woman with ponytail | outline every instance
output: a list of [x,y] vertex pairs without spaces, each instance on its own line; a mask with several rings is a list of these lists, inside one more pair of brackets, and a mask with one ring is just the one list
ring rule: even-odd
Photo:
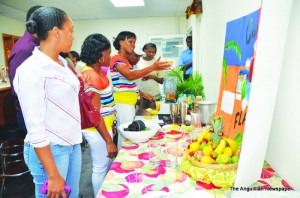
[[[35,48],[32,55],[20,65],[17,71],[13,82],[15,90],[18,96],[24,117],[26,126],[28,132],[24,141],[24,155],[25,161],[31,172],[35,186],[35,196],[39,198],[49,197],[54,198],[60,197],[67,198],[64,189],[65,184],[71,187],[71,193],[69,197],[73,198],[77,198],[79,193],[79,184],[81,168],[81,147],[82,137],[80,121],[80,113],[78,97],[79,87],[79,81],[68,66],[66,60],[59,56],[59,52],[69,52],[71,48],[73,39],[73,22],[64,11],[53,7],[41,7],[34,12],[26,24],[27,31],[32,34],[36,34],[41,46]],[[47,195],[41,194],[41,189],[46,180],[48,180],[48,188]]]

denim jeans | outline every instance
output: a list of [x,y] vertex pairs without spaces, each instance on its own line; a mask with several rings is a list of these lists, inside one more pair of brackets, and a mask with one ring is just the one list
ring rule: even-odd
[[[64,146],[56,144],[51,143],[50,146],[53,157],[58,170],[60,174],[66,181],[66,185],[71,186],[71,193],[69,198],[77,198],[79,193],[79,184],[81,169],[81,160],[82,162],[81,153],[81,149],[80,144],[73,145],[69,146]],[[35,196],[38,198],[46,198],[46,196],[41,193],[41,189],[44,183],[48,178],[47,174],[36,154],[34,149],[29,143],[25,143],[24,148],[24,157],[25,161],[31,172],[35,186]]]

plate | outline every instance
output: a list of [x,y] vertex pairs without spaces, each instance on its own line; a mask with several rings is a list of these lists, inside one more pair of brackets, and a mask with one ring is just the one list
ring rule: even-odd
[[180,125],[176,124],[170,124],[162,126],[162,130],[163,129],[166,131],[168,131],[172,129],[180,129]]
[[165,131],[165,136],[169,138],[178,138],[182,136],[183,132],[182,130],[178,129],[170,129],[172,130]]

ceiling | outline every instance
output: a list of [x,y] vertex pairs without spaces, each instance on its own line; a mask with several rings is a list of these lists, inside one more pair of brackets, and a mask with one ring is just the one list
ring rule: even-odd
[[105,19],[118,18],[124,18],[147,17],[164,17],[185,16],[186,7],[192,3],[192,0],[144,0],[146,6],[142,7],[129,7],[117,8],[113,6],[110,0],[0,0],[0,14],[7,17],[16,19],[21,21],[25,21],[27,11],[31,7],[36,5],[57,7],[65,11],[74,21],[85,20]]

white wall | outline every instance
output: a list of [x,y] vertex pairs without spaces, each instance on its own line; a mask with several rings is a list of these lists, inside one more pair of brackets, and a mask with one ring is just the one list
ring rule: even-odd
[[22,36],[24,32],[25,28],[24,22],[23,22],[16,20],[3,16],[0,15],[0,34],[1,32],[0,38],[1,42],[0,53],[0,65],[4,65],[5,63],[3,45],[2,37],[2,33],[10,34],[18,36]]
[[[140,44],[142,47],[147,41],[147,35],[170,34],[185,34],[187,30],[186,27],[187,20],[183,17],[148,17],[146,18],[136,18],[114,19],[92,20],[78,21],[74,21],[74,39],[72,49],[77,51],[80,53],[82,44],[84,40],[89,34],[96,33],[100,33],[107,37],[113,43],[113,37],[116,37],[119,32],[127,30],[134,32],[137,36],[137,44]],[[21,36],[23,35],[25,29],[24,22],[19,21],[9,18],[0,15],[0,33],[6,33]],[[4,64],[4,57],[3,48],[1,45],[0,50],[0,65]],[[112,45],[112,54],[117,53]]]
[[[72,48],[80,53],[80,49],[82,44],[84,40],[89,34],[96,33],[100,33],[107,37],[113,43],[113,38],[117,36],[119,32],[124,31],[131,31],[135,33],[137,37],[137,41],[136,43],[142,46],[147,42],[147,35],[170,34],[186,34],[186,19],[183,17],[148,17],[146,18],[138,18],[116,19],[88,20],[86,21],[75,21],[74,24],[75,27],[74,32],[75,39]],[[112,56],[116,51],[112,45]]]
[[[300,80],[300,66],[299,62],[300,40],[300,1],[294,0],[289,21],[287,39],[284,48],[284,55],[282,65],[281,76],[278,89],[277,101],[275,106],[273,120],[267,153],[266,156],[266,160],[270,162],[275,170],[294,188],[299,191],[300,189],[300,172],[298,167],[300,163],[300,114],[299,116],[300,108],[300,94],[299,90]],[[277,42],[280,38],[272,36],[275,48],[278,48]],[[282,11],[280,6],[278,4],[278,11]]]
[[[199,35],[200,39],[199,54],[196,54],[199,56],[197,65],[202,73],[205,89],[206,99],[209,100],[217,101],[219,93],[220,82],[222,65],[222,61],[224,48],[226,25],[227,22],[235,19],[255,11],[260,4],[260,0],[246,0],[242,1],[232,0],[221,1],[215,0],[203,0],[203,13],[201,18],[200,31]],[[193,40],[194,43],[194,37]]]

